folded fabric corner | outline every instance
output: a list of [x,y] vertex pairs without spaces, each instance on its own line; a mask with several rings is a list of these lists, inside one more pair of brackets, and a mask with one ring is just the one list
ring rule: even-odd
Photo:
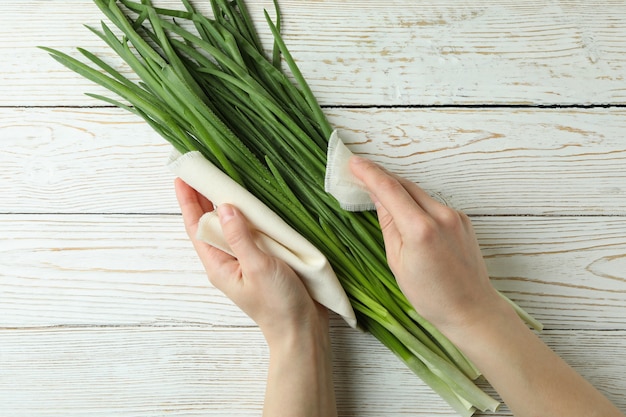
[[[356,317],[347,296],[325,256],[313,245],[285,222],[267,206],[212,164],[197,151],[181,154],[173,150],[168,165],[173,173],[217,206],[226,203],[234,205],[244,214],[255,230],[255,241],[263,251],[284,261],[299,275],[313,299],[340,315],[353,329],[357,324]],[[202,216],[199,222],[197,238],[228,253],[233,254],[225,239],[216,212],[209,212]]]
[[328,145],[326,170],[325,179],[325,191],[331,194],[339,203],[341,208],[348,211],[368,211],[376,208],[370,196],[363,183],[356,177],[352,173],[349,167],[349,162],[350,158],[353,154],[343,142],[335,129],[330,137]]

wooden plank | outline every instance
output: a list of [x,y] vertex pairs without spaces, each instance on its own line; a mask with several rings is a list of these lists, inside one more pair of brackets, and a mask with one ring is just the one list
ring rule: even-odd
[[484,217],[473,219],[480,245],[495,286],[552,329],[587,328],[624,329],[621,319],[612,318],[624,315],[623,311],[626,292],[626,251],[623,228],[625,219],[620,217],[595,218],[591,217],[515,217]]
[[173,176],[165,166],[171,147],[136,116],[118,109],[31,109],[7,109],[2,112],[0,132],[4,147],[0,155],[1,177],[7,192],[0,203],[2,212],[134,212],[151,213],[177,210],[173,189]]
[[[380,162],[391,170],[419,183],[426,189],[439,194],[451,205],[472,215],[626,215],[626,109],[405,109],[326,109],[332,123],[338,127],[353,150]],[[0,213],[172,213],[178,211],[173,192],[173,178],[165,166],[170,147],[138,118],[118,109],[5,109],[0,115],[0,136],[4,145],[0,157]]]
[[[267,351],[261,334],[257,329],[181,327],[100,328],[56,328],[33,330],[0,330],[0,409],[4,415],[15,417],[105,415],[134,416],[171,415],[176,416],[211,415],[258,416],[262,406],[267,364]],[[339,411],[341,416],[419,416],[423,415],[456,416],[447,406],[389,352],[367,335],[344,328],[332,328],[335,382]],[[542,335],[543,339],[579,372],[588,379],[620,408],[626,411],[626,399],[622,394],[626,389],[626,362],[623,355],[626,332],[572,331],[553,331]],[[510,412],[504,407],[497,413],[476,415],[511,416]]]
[[[317,1],[281,0],[286,41],[320,101],[327,105],[536,104],[597,104],[626,102],[625,74],[626,10],[621,0],[575,2],[535,0],[520,2],[506,0],[421,2],[329,0]],[[0,24],[0,38],[10,40],[0,50],[1,73],[0,106],[91,106],[98,103],[82,94],[86,91],[101,93],[101,89],[62,68],[35,46],[42,45],[69,51],[78,46],[85,47],[116,63],[107,47],[81,25],[98,26],[102,15],[90,1],[68,0],[60,3],[43,0],[30,0],[4,6]],[[263,18],[262,8],[272,9],[271,0],[248,1],[254,20],[267,46],[271,46],[268,30]],[[159,5],[180,7],[178,0],[160,0]],[[205,11],[209,6],[197,1]],[[31,24],[23,25],[25,15]]]
[[0,216],[2,235],[2,277],[0,289],[1,326],[6,327],[76,324],[140,324],[144,322],[171,323],[180,322],[195,323],[253,325],[251,321],[217,290],[210,285],[183,229],[182,220],[179,216],[14,216]]
[[[252,326],[252,322],[218,291],[209,284],[185,234],[180,216],[145,215],[141,216],[81,215],[1,215],[0,223],[0,328],[11,328],[74,325],[158,325],[187,324]],[[495,285],[551,329],[583,329],[626,330],[626,219],[619,217],[488,217],[473,218],[479,240]]]
[[[332,121],[343,133],[352,149],[421,184],[456,207],[471,214],[495,285],[547,325],[541,337],[626,412],[623,350],[626,333],[626,217],[625,110],[620,108],[564,109],[470,108],[412,109],[405,106],[468,105],[625,104],[626,9],[622,0],[578,2],[533,0],[519,3],[507,0],[418,2],[361,0],[281,0],[286,41]],[[268,356],[260,331],[227,298],[210,286],[184,233],[172,189],[172,179],[164,166],[170,147],[141,122],[117,109],[79,107],[101,105],[82,93],[104,91],[59,66],[35,45],[45,45],[68,51],[77,46],[87,47],[117,66],[117,60],[82,24],[97,26],[102,15],[89,0],[30,0],[4,5],[0,20],[0,107],[0,167],[0,390],[0,416],[36,416],[259,415]],[[455,415],[383,347],[367,335],[351,330],[336,316],[331,317],[336,383],[341,416]],[[261,9],[272,8],[270,0],[248,2],[265,44],[271,45]],[[177,5],[180,0],[155,0],[158,5]],[[511,416],[506,407],[493,416]]]
[[424,188],[437,194],[452,206],[473,215],[489,214],[506,215],[530,214],[535,215],[621,215],[625,214],[626,146],[624,139],[626,130],[621,109],[453,109],[373,109],[334,111],[332,120],[345,132],[346,141],[355,152],[371,157],[392,171],[420,184]]

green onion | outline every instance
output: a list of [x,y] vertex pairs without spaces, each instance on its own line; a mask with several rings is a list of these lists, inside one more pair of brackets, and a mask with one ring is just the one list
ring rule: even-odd
[[[470,415],[476,410],[494,410],[499,404],[474,384],[479,372],[456,347],[417,313],[401,292],[386,262],[382,236],[376,216],[373,212],[352,213],[342,210],[335,199],[324,191],[327,142],[333,129],[286,46],[280,32],[280,13],[276,4],[277,24],[273,23],[267,11],[265,16],[274,38],[273,56],[266,56],[243,1],[211,0],[213,18],[201,15],[188,0],[181,0],[183,9],[177,10],[154,7],[150,0],[93,0],[103,13],[124,34],[120,40],[104,22],[100,29],[88,28],[110,46],[141,80],[134,83],[91,52],[78,48],[89,64],[56,50],[42,48],[63,65],[116,94],[122,101],[98,95],[91,96],[137,114],[181,153],[197,150],[220,169],[247,189],[321,250],[331,263],[355,310],[360,328],[370,332],[401,359],[407,366],[462,415]],[[514,304],[519,314],[534,328],[542,326]],[[286,62],[290,72],[282,70],[281,60]]]

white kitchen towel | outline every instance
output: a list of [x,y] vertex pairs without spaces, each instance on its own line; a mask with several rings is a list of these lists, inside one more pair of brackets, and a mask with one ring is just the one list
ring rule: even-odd
[[329,140],[327,155],[327,162],[325,178],[325,191],[329,193],[338,200],[341,208],[350,211],[366,211],[375,209],[375,206],[363,182],[353,175],[349,167],[349,159],[353,154],[346,146],[335,130]]
[[[374,210],[375,206],[363,182],[353,175],[350,169],[349,164],[350,157],[354,154],[347,147],[335,130],[329,140],[327,155],[327,162],[325,178],[325,191],[329,193],[338,200],[341,208],[350,211],[365,211]],[[450,205],[446,199],[440,194],[435,192],[429,192],[430,196],[441,204],[448,206]]]
[[[178,151],[173,151],[168,164],[172,172],[209,200],[216,206],[226,203],[236,206],[246,217],[256,232],[256,241],[260,248],[269,254],[283,260],[299,275],[313,299],[342,316],[351,327],[356,327],[356,318],[347,296],[325,256],[314,246],[253,195],[224,173],[196,151],[181,155]],[[223,236],[216,211],[207,213],[201,217],[198,227],[198,238],[227,252],[232,254]]]

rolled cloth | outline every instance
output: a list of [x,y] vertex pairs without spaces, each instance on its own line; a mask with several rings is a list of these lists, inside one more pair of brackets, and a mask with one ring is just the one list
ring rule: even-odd
[[[313,245],[258,199],[206,159],[200,152],[194,151],[183,154],[173,151],[168,164],[173,173],[217,206],[227,203],[235,206],[243,213],[251,225],[255,242],[266,253],[282,260],[299,275],[312,298],[329,309],[342,316],[351,327],[356,327],[356,317],[347,296],[325,256]],[[232,251],[224,238],[216,210],[204,214],[199,220],[197,238],[232,255]]]

